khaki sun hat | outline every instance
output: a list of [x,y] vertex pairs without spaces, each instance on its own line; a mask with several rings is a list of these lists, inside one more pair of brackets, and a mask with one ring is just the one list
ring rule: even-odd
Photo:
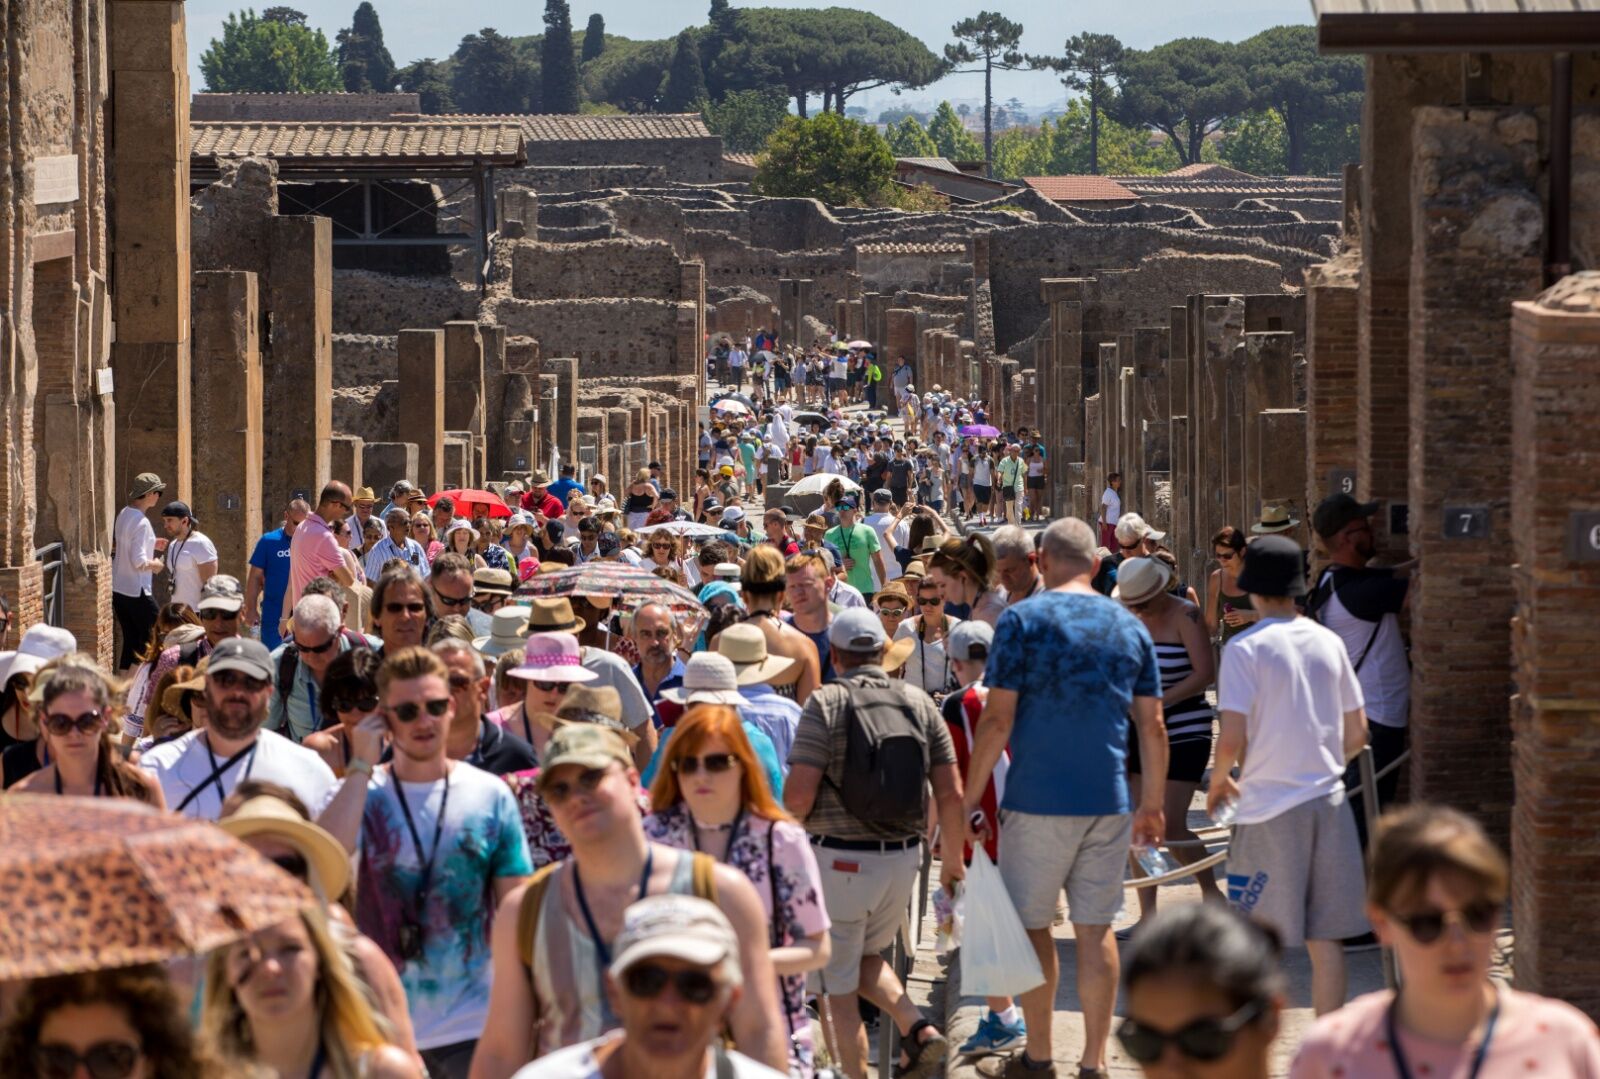
[[220,827],[238,839],[266,836],[285,843],[306,859],[313,887],[325,900],[335,900],[347,890],[350,876],[350,860],[342,844],[331,834],[319,826],[304,819],[279,798],[264,795],[252,798],[243,803],[234,814],[219,821]]
[[798,661],[790,657],[774,656],[769,654],[765,635],[759,627],[746,623],[737,623],[724,629],[718,637],[717,652],[733,664],[738,685],[743,686],[770,682],[792,671]]

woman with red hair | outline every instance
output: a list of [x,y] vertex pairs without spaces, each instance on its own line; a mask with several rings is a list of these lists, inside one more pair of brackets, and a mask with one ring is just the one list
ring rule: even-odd
[[674,727],[673,736],[663,747],[659,769],[651,789],[652,812],[643,823],[650,840],[682,849],[702,851],[744,872],[761,896],[768,916],[772,957],[789,1032],[791,1074],[812,1075],[815,1057],[810,1024],[805,1008],[805,973],[822,968],[830,957],[829,922],[823,903],[819,871],[806,833],[773,798],[760,763],[744,732],[738,712],[730,706],[702,704],[691,707]]

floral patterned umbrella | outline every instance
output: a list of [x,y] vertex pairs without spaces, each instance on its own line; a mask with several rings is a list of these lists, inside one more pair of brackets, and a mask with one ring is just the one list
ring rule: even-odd
[[631,611],[648,602],[664,603],[696,630],[707,614],[706,609],[692,592],[645,569],[622,562],[604,562],[598,561],[547,573],[541,573],[518,587],[519,594],[545,597],[554,596],[579,596],[608,603]]
[[0,894],[8,897],[8,914],[0,923],[0,981],[27,979],[139,964],[204,953],[289,918],[316,902],[309,888],[210,822],[168,815],[131,801],[13,794],[0,799]]

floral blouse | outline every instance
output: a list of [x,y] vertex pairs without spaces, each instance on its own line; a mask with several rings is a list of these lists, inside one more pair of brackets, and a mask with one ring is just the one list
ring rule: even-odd
[[515,574],[515,569],[512,565],[510,555],[504,547],[497,543],[491,543],[477,553],[484,561],[488,568],[507,571]]
[[[505,774],[504,778],[510,787],[518,806],[528,844],[532,869],[536,870],[546,865],[566,859],[571,853],[570,843],[560,831],[547,804],[538,793],[539,768]],[[649,793],[642,787],[637,790],[637,803],[642,817],[650,813]]]
[[[821,881],[815,855],[804,830],[791,820],[776,822],[747,814],[730,844],[727,863],[743,872],[751,881],[761,899],[773,932],[772,947],[793,946],[806,938],[827,932],[831,924],[824,905]],[[811,1024],[805,1008],[806,976],[797,974],[778,977],[782,1006],[789,1023],[791,1072],[808,1077],[814,1073],[815,1055]],[[687,807],[681,803],[670,809],[645,817],[645,834],[653,841],[686,850],[697,849]]]

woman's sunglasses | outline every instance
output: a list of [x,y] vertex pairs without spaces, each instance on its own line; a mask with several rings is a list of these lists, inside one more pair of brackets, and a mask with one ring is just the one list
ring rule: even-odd
[[45,1079],[72,1079],[77,1073],[80,1064],[92,1079],[124,1079],[131,1074],[143,1054],[137,1045],[122,1041],[108,1040],[93,1044],[80,1056],[74,1048],[64,1045],[39,1045],[34,1052],[34,1064],[38,1074]]
[[400,722],[409,724],[417,719],[425,709],[429,716],[440,718],[448,711],[451,703],[448,697],[421,702],[406,702],[389,707],[389,712]]
[[882,615],[889,617],[903,617],[906,613],[908,608],[904,605],[898,604],[885,604],[877,607],[877,612]]
[[1480,900],[1465,905],[1458,911],[1447,912],[1434,909],[1430,909],[1407,915],[1390,912],[1390,917],[1405,928],[1411,937],[1419,944],[1430,945],[1439,940],[1448,921],[1459,920],[1470,931],[1477,934],[1490,933],[1499,926],[1501,912],[1500,905],[1488,900]]
[[564,694],[570,687],[570,683],[564,682],[551,682],[536,680],[530,680],[532,685],[539,690],[543,692]]
[[51,735],[64,736],[75,728],[82,733],[91,733],[101,726],[103,714],[100,710],[92,710],[75,716],[53,713],[42,716],[42,723]]
[[731,753],[707,754],[703,757],[687,756],[677,758],[672,766],[675,771],[683,775],[693,775],[698,773],[703,765],[706,772],[714,774],[724,773],[731,769],[738,759]]
[[1196,1061],[1209,1062],[1218,1060],[1230,1052],[1239,1031],[1262,1013],[1263,1001],[1255,1000],[1248,1003],[1226,1018],[1200,1018],[1171,1033],[1164,1032],[1142,1025],[1130,1017],[1124,1020],[1117,1030],[1117,1037],[1123,1048],[1134,1061],[1141,1064],[1155,1063],[1162,1057],[1168,1044],[1172,1045],[1184,1056]]
[[718,984],[709,972],[698,970],[669,971],[655,964],[638,963],[624,972],[622,982],[629,995],[642,999],[652,999],[660,995],[670,981],[675,987],[678,995],[684,1002],[694,1005],[705,1005],[716,995]]
[[334,698],[330,700],[330,708],[336,713],[340,713],[356,711],[369,714],[376,710],[379,702],[376,695],[353,698]]

